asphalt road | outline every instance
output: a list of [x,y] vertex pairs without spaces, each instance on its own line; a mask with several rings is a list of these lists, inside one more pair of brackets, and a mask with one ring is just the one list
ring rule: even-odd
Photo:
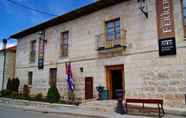
[[[31,111],[26,111],[22,109],[17,109],[13,107],[2,105],[0,105],[0,118],[96,118],[94,117],[78,116],[76,116],[68,114],[58,114],[50,113],[46,113]],[[167,114],[162,118],[186,118],[186,116],[182,116],[168,115]],[[124,116],[121,118],[138,118],[140,117],[139,116]],[[148,117],[144,117],[143,118],[147,118]],[[156,118],[158,117],[154,117],[152,118]],[[142,115],[141,117],[139,118],[142,118]]]
[[[60,114],[48,113],[36,112],[30,111],[26,111],[22,109],[16,109],[12,107],[2,106],[0,106],[0,118],[86,118],[88,117],[78,116],[76,116],[64,114]],[[91,118],[89,116],[88,118]]]

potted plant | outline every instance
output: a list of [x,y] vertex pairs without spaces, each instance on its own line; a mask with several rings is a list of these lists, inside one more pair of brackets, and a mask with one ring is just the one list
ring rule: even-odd
[[104,86],[100,85],[96,87],[96,89],[98,92],[98,100],[102,100],[103,90],[104,92]]

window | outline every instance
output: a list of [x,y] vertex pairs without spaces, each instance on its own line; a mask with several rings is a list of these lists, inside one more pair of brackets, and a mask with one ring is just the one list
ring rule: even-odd
[[51,87],[56,87],[56,83],[57,79],[56,81],[57,77],[57,68],[50,68],[50,73],[49,78],[50,76],[49,81],[50,88]]
[[184,36],[186,37],[186,0],[182,0],[183,10],[183,17],[184,29],[184,33],[185,35]]
[[36,54],[36,40],[32,41],[31,42],[31,46],[30,59],[30,63],[34,63],[35,62]]
[[32,85],[33,73],[34,72],[28,72],[28,85]]
[[68,55],[68,44],[69,36],[69,32],[67,31],[63,32],[61,34],[61,57],[67,57]]
[[106,23],[106,34],[107,40],[120,39],[121,30],[120,27],[120,19],[119,18],[114,20],[108,21]]

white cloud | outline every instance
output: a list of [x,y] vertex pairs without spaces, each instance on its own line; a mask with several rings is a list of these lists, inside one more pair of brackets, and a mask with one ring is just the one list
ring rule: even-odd
[[12,43],[8,43],[7,46],[7,48],[15,46],[17,44]]
[[[17,44],[13,42],[12,44],[12,42],[10,43],[8,42],[6,47],[8,47],[6,48],[12,47],[16,45]],[[3,47],[3,44],[4,43],[0,42],[0,51]]]
[[0,50],[1,50],[3,46],[2,42],[0,42]]

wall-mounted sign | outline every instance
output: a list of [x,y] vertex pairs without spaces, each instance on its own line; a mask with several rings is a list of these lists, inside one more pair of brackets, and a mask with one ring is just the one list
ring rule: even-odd
[[176,46],[174,24],[173,7],[173,5],[172,0],[156,0],[157,12],[157,24],[158,30],[159,46],[159,52],[160,56],[171,55],[176,54]]
[[159,54],[160,56],[171,55],[175,55],[176,53],[176,45],[175,38],[169,38],[165,39],[160,39],[159,42]]
[[44,43],[45,35],[43,32],[39,38],[39,48],[38,52],[39,50],[38,55],[38,69],[43,69],[44,67],[44,47],[45,43],[44,45],[45,41]]

